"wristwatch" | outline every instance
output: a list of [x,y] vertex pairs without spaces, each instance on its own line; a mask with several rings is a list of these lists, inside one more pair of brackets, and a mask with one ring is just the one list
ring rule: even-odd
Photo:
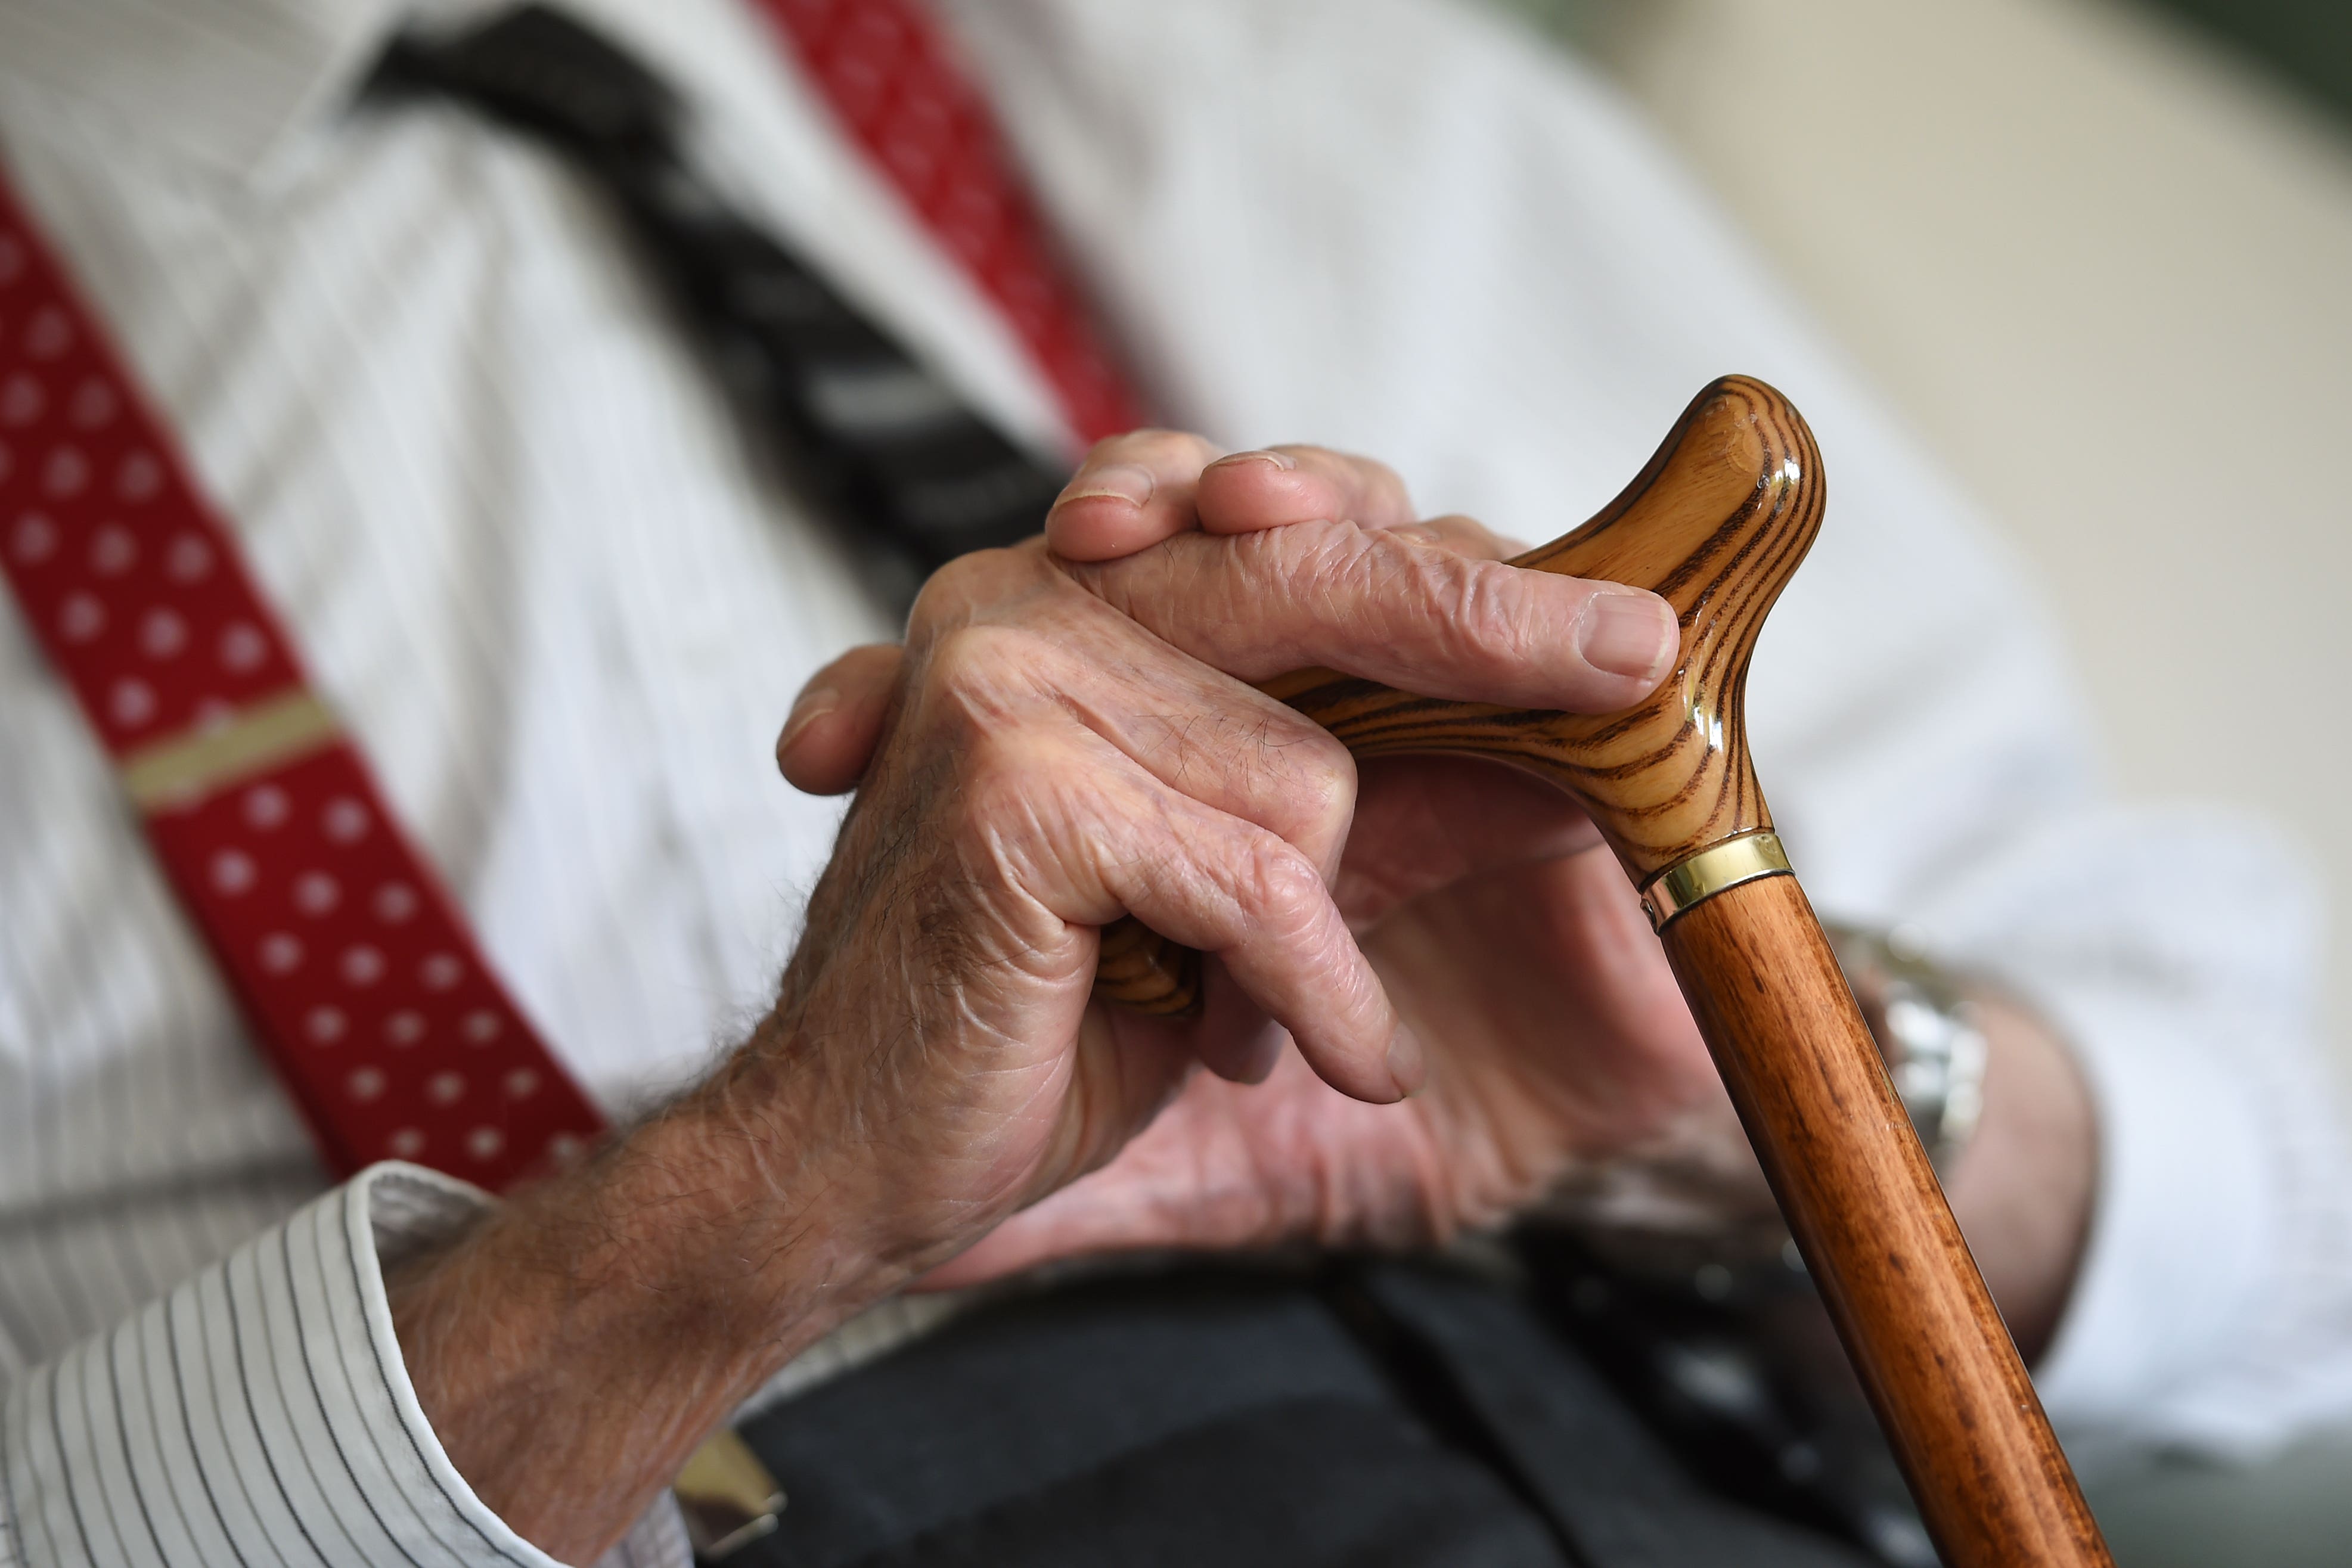
[[1981,1117],[1988,1046],[1974,1007],[1955,974],[1928,957],[1916,933],[1901,926],[1884,931],[1827,922],[1824,930],[1881,1051],[1895,1089],[1937,1173],[1948,1176]]
[[[1543,1205],[1538,1222],[1568,1226],[1612,1268],[1649,1281],[1681,1280],[1701,1299],[1719,1303],[1769,1297],[1805,1280],[1804,1268],[1783,1221],[1750,1161],[1727,1166],[1714,1131],[1703,1128],[1693,1143],[1671,1143],[1574,1171]],[[1924,944],[1907,929],[1878,930],[1825,921],[1823,927],[1908,1116],[1939,1176],[1948,1176],[1979,1124],[1988,1044],[1963,977],[1927,956]]]

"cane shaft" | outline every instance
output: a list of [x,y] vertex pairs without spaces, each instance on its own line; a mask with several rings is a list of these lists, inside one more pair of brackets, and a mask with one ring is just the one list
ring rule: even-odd
[[2110,1561],[2026,1373],[1967,1248],[1928,1161],[1805,896],[1793,875],[1745,882],[1685,910],[1664,928],[1663,942],[1682,989],[1945,1562],[1955,1568],[2020,1564],[2094,1565]]

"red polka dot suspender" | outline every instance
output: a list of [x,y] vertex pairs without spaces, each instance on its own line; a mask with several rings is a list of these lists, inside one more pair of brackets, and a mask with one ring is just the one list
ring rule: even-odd
[[201,496],[173,444],[5,183],[0,181],[0,559],[28,627],[78,700],[140,813],[160,862],[337,1175],[387,1156],[420,1160],[495,1189],[550,1155],[562,1159],[602,1127],[602,1117],[555,1060],[485,962],[463,916],[389,811],[368,768],[306,679],[292,645],[245,567],[236,540]]
[[[494,1189],[574,1155],[604,1123],[489,968],[459,909],[390,812],[364,760],[304,675],[295,650],[171,438],[0,171],[0,568],[35,638],[73,693],[140,814],[160,863],[338,1177],[386,1156],[418,1161]],[[1134,405],[1053,261],[1028,202],[1013,180],[982,99],[958,74],[929,16],[908,0],[761,0],[851,131],[949,250],[1002,307],[1062,396],[1075,430],[1089,439],[1134,424]]]

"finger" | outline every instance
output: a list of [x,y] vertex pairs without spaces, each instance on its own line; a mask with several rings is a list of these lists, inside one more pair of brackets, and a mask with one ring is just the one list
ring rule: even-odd
[[1091,561],[1123,557],[1195,527],[1194,489],[1202,467],[1216,456],[1219,449],[1201,435],[1169,430],[1141,430],[1101,440],[1091,449],[1048,512],[1045,530],[1051,548],[1067,559]]
[[1207,875],[1205,887],[1189,889],[1158,874],[1122,878],[1121,901],[1139,920],[1174,940],[1215,955],[1247,1001],[1291,1034],[1304,1058],[1330,1086],[1355,1099],[1381,1103],[1406,1097],[1419,1087],[1423,1071],[1415,1042],[1401,1027],[1386,994],[1330,898],[1318,869],[1272,834],[1225,831],[1192,849],[1191,859]]
[[1296,846],[1328,877],[1337,873],[1355,802],[1356,759],[1330,732],[1285,704],[1180,652],[1130,620],[1089,598],[1071,594],[1071,613],[1017,645],[1006,643],[1025,634],[995,630],[947,640],[935,654],[940,680],[986,682],[987,672],[953,667],[965,660],[1016,664],[1052,686],[1058,706],[1160,781],[1204,804],[1266,830]]
[[1675,614],[1661,598],[1638,589],[1513,567],[1345,522],[1309,522],[1226,539],[1194,533],[1169,539],[1165,549],[1101,565],[1064,567],[1076,580],[1171,643],[1218,669],[1256,682],[1303,665],[1324,665],[1434,697],[1531,708],[1600,713],[1622,710],[1644,697],[1672,666],[1680,644]]
[[851,649],[814,674],[797,697],[775,746],[778,767],[787,780],[804,792],[820,795],[840,794],[855,787],[869,765],[904,663],[904,649],[897,644],[872,644]]
[[1374,460],[1310,445],[1289,445],[1231,454],[1207,465],[1200,474],[1195,502],[1201,528],[1212,534],[1233,535],[1322,519],[1349,520],[1372,528],[1412,524],[1415,515],[1403,480],[1391,468]]
[[[1353,811],[1355,759],[1334,736],[1294,709],[1181,653],[1092,597],[1065,586],[1063,607],[1042,622],[965,624],[930,641],[925,653],[923,719],[951,707],[1002,731],[1010,688],[1027,693],[1029,702],[1048,692],[1055,716],[1073,720],[1163,787],[1280,837],[1312,862],[1327,884],[1338,875]],[[1216,1074],[1241,1082],[1261,1077],[1287,1037],[1212,957],[1205,963],[1206,1017],[1187,1022],[1188,1047]]]
[[985,838],[991,858],[1007,857],[1029,895],[1063,921],[1099,927],[1128,913],[1171,940],[1216,956],[1247,999],[1290,1032],[1303,1056],[1332,1087],[1357,1099],[1384,1103],[1412,1092],[1422,1079],[1421,1062],[1384,990],[1331,900],[1318,867],[1276,834],[1210,808],[1150,778],[1092,735],[1058,739],[1033,735],[991,743],[1021,749],[1018,758],[978,767],[959,797],[971,837]]
[[1526,546],[1496,533],[1473,517],[1456,513],[1400,524],[1391,530],[1401,538],[1429,545],[1474,559],[1503,560],[1525,552]]

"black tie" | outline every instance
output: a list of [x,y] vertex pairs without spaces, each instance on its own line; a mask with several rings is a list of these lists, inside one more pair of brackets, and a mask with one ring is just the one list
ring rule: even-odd
[[734,212],[679,153],[680,101],[669,87],[608,39],[558,11],[529,4],[452,38],[396,40],[370,83],[379,92],[436,92],[470,104],[556,148],[610,196],[721,376],[754,423],[773,434],[783,465],[830,516],[891,559],[878,563],[887,587],[904,598],[935,567],[968,550],[1010,543],[1034,533],[1065,477],[1014,444],[769,235]]

